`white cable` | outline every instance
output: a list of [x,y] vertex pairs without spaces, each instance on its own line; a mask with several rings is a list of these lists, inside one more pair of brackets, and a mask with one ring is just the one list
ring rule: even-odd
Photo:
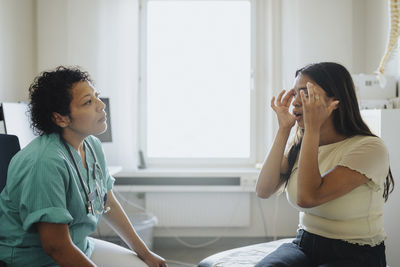
[[[123,196],[119,191],[114,188],[113,191],[119,199],[121,199],[124,203],[137,208],[141,210],[142,211],[147,212],[145,208],[135,203],[134,203]],[[183,262],[174,260],[166,259],[167,263],[177,264],[182,266],[193,267],[197,267],[197,265]],[[97,228],[97,232],[100,238],[101,238],[101,234],[98,226]],[[185,243],[177,237],[174,237],[177,241],[181,243]],[[186,244],[186,246],[190,245],[191,244]],[[192,246],[192,247],[197,248],[196,246]],[[217,241],[213,241],[213,243],[215,242]]]
[[97,230],[97,234],[99,238],[99,239],[103,239],[103,237],[100,231],[100,227],[97,227],[96,232]]
[[215,243],[221,239],[221,236],[216,237],[213,239],[209,241],[199,244],[191,244],[183,240],[182,239],[182,238],[172,233],[168,227],[164,226],[161,228],[165,228],[168,232],[172,234],[176,241],[181,244],[188,248],[201,248],[206,247],[210,245]]
[[116,192],[117,197],[121,199],[127,204],[131,206],[135,207],[141,210],[142,211],[146,212],[146,209],[143,207],[137,204],[132,202],[123,196],[119,191],[114,188],[113,191],[115,194]]
[[279,206],[279,199],[280,193],[276,193],[274,209],[273,220],[272,226],[273,238],[274,241],[277,240],[277,230],[276,230],[278,214]]
[[266,221],[264,215],[264,214],[261,203],[261,199],[257,197],[258,207],[259,207],[260,215],[262,220],[264,231],[266,237],[268,236],[267,229]]
[[[172,232],[169,227],[165,226],[158,226],[165,229],[171,234],[173,238],[186,247],[191,248],[199,248],[206,247],[220,240],[222,236],[223,235],[220,235],[209,241],[199,244],[193,245],[195,244],[190,244],[183,240],[178,236],[172,233]],[[135,207],[140,209],[145,212],[147,211],[144,207],[137,205],[137,204],[130,201],[120,194],[120,192],[114,188],[113,190],[119,198],[120,198],[127,204]],[[232,220],[238,209],[234,209],[234,211],[231,215],[228,220],[228,222],[232,221]],[[224,227],[222,233],[225,233],[228,229],[228,227]],[[237,206],[239,205],[239,201],[238,199],[236,207]]]
[[[163,226],[161,227],[165,229],[171,234],[172,234],[175,239],[181,244],[189,248],[199,248],[206,247],[220,240],[222,236],[222,233],[225,233],[228,229],[228,227],[223,228],[220,235],[211,240],[201,244],[195,244],[197,245],[190,244],[183,240],[178,236],[172,233],[172,232],[169,227],[165,226]],[[231,215],[227,221],[229,222],[232,221],[233,217],[235,216],[238,209],[234,209],[234,211]],[[238,206],[240,202],[238,199],[237,202],[235,206]]]

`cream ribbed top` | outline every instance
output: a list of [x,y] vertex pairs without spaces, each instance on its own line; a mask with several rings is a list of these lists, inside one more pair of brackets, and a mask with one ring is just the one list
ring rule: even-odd
[[299,228],[328,238],[339,239],[355,244],[368,245],[374,246],[382,242],[386,237],[383,227],[383,206],[384,202],[383,195],[384,184],[389,168],[389,159],[387,150],[385,145],[380,138],[368,136],[355,136],[338,142],[319,147],[318,158],[320,172],[322,176],[337,166],[344,166],[350,169],[360,172],[370,179],[370,181],[356,188],[347,194],[316,207],[310,208],[302,208],[297,205],[297,191],[298,159],[293,168],[286,192],[288,200],[294,207],[300,211],[299,218]]

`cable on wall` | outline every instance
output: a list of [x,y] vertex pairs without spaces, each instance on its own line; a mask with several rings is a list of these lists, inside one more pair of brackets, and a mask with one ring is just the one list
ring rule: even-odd
[[[200,244],[191,244],[185,241],[180,237],[177,235],[173,234],[170,228],[166,226],[161,226],[161,228],[163,228],[173,235],[172,237],[179,243],[189,248],[199,248],[206,247],[217,242],[218,241],[222,238],[223,234],[229,230],[229,227],[225,227],[221,230],[220,234],[211,240]],[[121,199],[124,203],[139,209],[145,212],[147,212],[146,208],[139,205],[130,201],[114,188],[114,192],[118,198],[119,199]],[[229,216],[227,218],[227,222],[231,221],[236,214],[238,209],[235,209],[233,213]],[[239,206],[239,200],[238,199],[235,206]],[[99,229],[98,232],[99,234]]]

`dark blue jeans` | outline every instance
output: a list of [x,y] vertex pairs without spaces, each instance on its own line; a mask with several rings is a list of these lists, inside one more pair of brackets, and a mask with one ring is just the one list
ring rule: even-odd
[[283,244],[256,264],[255,267],[386,267],[385,247],[383,242],[378,245],[373,247],[366,245],[362,245],[351,244],[342,240],[326,238],[318,235],[313,234],[303,230],[300,230],[295,240],[291,243]]

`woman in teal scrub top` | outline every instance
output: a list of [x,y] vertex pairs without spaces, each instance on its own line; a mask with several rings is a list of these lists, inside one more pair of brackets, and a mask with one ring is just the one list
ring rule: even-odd
[[[114,178],[109,175],[100,141],[92,135],[104,132],[107,126],[106,121],[105,106],[98,97],[88,73],[76,68],[59,67],[53,71],[45,72],[38,76],[30,87],[30,110],[33,127],[40,135],[14,157],[10,163],[6,186],[0,195],[0,260],[11,266],[167,266],[164,259],[150,251],[136,233],[121,206],[114,196],[112,189]],[[101,217],[112,227],[131,249],[129,250],[107,242],[88,237],[96,228]]]

